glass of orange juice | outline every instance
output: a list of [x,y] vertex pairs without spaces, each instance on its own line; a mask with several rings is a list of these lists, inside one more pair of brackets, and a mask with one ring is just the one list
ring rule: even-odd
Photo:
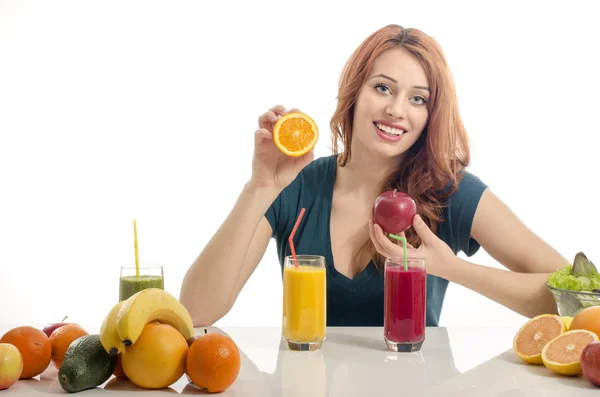
[[291,350],[317,350],[321,348],[326,336],[326,278],[325,257],[316,255],[297,255],[295,259],[290,255],[285,258],[283,277],[283,319],[282,332]]

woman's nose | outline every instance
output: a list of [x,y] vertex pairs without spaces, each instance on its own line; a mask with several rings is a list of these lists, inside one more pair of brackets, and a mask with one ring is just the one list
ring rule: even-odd
[[399,98],[389,103],[386,109],[386,113],[393,118],[402,119],[406,117],[405,102],[401,99]]

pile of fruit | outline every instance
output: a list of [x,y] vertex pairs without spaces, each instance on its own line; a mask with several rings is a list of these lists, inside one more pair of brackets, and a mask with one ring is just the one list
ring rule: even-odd
[[550,314],[539,315],[526,322],[519,330],[513,339],[513,348],[519,358],[530,364],[542,365],[559,374],[569,376],[575,376],[582,375],[594,385],[600,386],[600,306],[593,306],[581,310],[573,318]]
[[42,330],[28,326],[18,327],[10,330],[0,338],[0,390],[10,387],[19,379],[27,379],[42,374],[51,363],[58,369],[58,382],[65,391],[73,393],[97,387],[107,381],[112,375],[121,379],[127,379],[141,388],[152,389],[166,388],[174,383],[184,375],[201,390],[212,393],[224,391],[234,383],[240,371],[240,354],[236,345],[230,337],[214,333],[206,333],[195,336],[190,314],[176,298],[161,289],[148,288],[115,305],[104,318],[99,334],[90,334],[77,324],[63,323],[50,324]]

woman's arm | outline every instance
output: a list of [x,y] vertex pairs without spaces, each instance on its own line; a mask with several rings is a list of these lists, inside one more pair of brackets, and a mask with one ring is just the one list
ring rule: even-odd
[[494,259],[511,271],[477,265],[456,257],[452,266],[440,267],[440,276],[481,294],[529,318],[541,313],[556,313],[556,307],[553,297],[544,284],[549,274],[569,263],[560,253],[535,234],[495,195],[488,188],[483,194],[476,210],[471,230],[471,234]]
[[180,300],[190,312],[195,326],[206,326],[211,325],[225,315],[231,308],[243,286],[257,266],[265,251],[271,236],[271,228],[264,215],[268,208],[278,195],[279,191],[257,188],[248,183],[244,188],[232,210],[221,226],[188,270],[184,278],[181,289]]
[[[446,243],[437,237],[427,226],[417,214],[412,225],[421,238],[422,244],[418,249],[408,247],[408,255],[425,258],[428,273],[461,285],[482,295],[528,318],[543,313],[556,313],[556,307],[553,297],[544,284],[549,274],[569,263],[566,259],[524,225],[507,206],[487,188],[481,198],[476,211],[470,233],[490,255],[510,271],[475,264],[457,257]],[[386,257],[403,257],[402,247],[389,241],[379,226],[370,223],[371,236],[377,250]]]
[[544,284],[549,273],[522,273],[504,270],[472,263],[455,256],[452,266],[447,266],[439,276],[470,289],[526,317],[531,318],[539,314],[557,313],[555,302],[551,294]]

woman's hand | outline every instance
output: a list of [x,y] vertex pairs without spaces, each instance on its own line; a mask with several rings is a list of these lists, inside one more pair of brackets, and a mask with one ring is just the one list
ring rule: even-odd
[[298,109],[292,109],[288,112],[281,104],[274,107],[259,117],[258,122],[259,128],[255,134],[255,147],[252,165],[252,172],[251,183],[257,187],[262,187],[275,188],[281,191],[294,180],[300,171],[312,161],[314,157],[314,152],[313,150],[301,157],[290,157],[281,152],[276,146],[273,141],[273,128],[280,117],[290,112],[298,112]]
[[[456,257],[448,245],[434,234],[425,223],[419,215],[415,215],[412,225],[422,242],[418,248],[413,247],[407,243],[407,257],[415,257],[424,259],[426,268],[428,274],[439,276],[441,268],[450,264]],[[389,240],[379,225],[375,224],[370,219],[369,224],[369,229],[370,237],[378,253],[387,258],[403,258],[404,254],[403,246],[401,241],[395,244]],[[404,233],[399,234],[404,237]]]

